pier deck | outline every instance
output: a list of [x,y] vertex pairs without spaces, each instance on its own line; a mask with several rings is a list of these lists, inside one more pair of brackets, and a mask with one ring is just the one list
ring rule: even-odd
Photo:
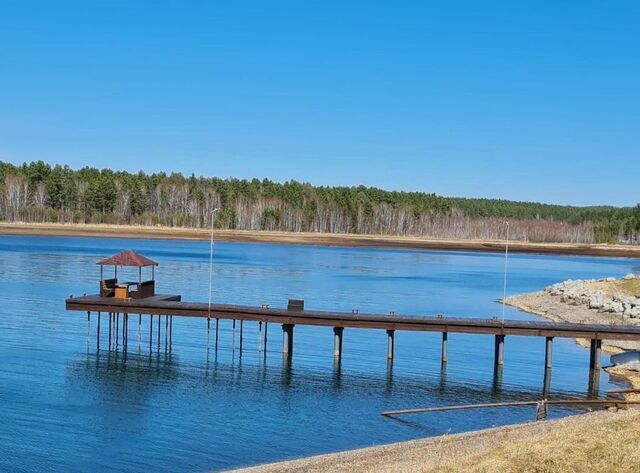
[[363,313],[301,310],[291,310],[279,308],[217,304],[211,304],[210,309],[207,303],[183,302],[178,295],[160,295],[143,299],[120,300],[110,297],[101,297],[97,294],[66,299],[66,310],[73,311],[176,316],[270,322],[282,324],[325,326],[344,328],[358,328],[436,332],[553,337],[580,338],[595,340],[633,340],[640,341],[640,326],[620,325],[561,323],[542,321],[525,321],[471,318]]

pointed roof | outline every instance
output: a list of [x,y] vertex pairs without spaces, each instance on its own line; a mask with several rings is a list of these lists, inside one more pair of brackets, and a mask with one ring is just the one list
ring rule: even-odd
[[129,266],[139,267],[152,266],[158,266],[158,263],[144,256],[134,252],[131,250],[124,250],[110,257],[98,261],[97,264],[104,265]]

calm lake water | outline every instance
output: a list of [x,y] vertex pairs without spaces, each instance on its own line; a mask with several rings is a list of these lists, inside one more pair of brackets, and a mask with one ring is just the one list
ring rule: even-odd
[[[544,338],[506,337],[506,362],[501,376],[493,372],[493,336],[450,334],[447,370],[440,369],[440,334],[397,332],[394,366],[387,365],[385,331],[345,330],[343,360],[339,367],[334,366],[331,328],[296,327],[294,356],[290,365],[282,362],[280,326],[270,325],[266,357],[260,350],[257,324],[245,323],[243,353],[238,350],[238,330],[234,342],[231,322],[222,321],[218,350],[207,349],[206,321],[174,318],[172,353],[149,351],[147,319],[139,332],[137,318],[131,318],[128,354],[106,350],[106,336],[99,352],[95,345],[95,316],[88,325],[86,315],[64,311],[64,297],[97,292],[99,271],[95,261],[127,247],[158,260],[158,292],[183,294],[183,300],[207,301],[209,243],[199,242],[47,237],[0,237],[0,471],[201,471],[216,470],[530,420],[535,416],[532,408],[413,415],[401,422],[380,417],[382,410],[464,403],[538,399],[543,391]],[[464,315],[484,318],[501,314],[501,306],[494,302],[502,293],[503,256],[494,254],[221,243],[215,245],[214,302],[285,306],[288,298],[305,298],[307,308],[426,314]],[[640,265],[637,259],[515,255],[510,258],[509,294],[528,292],[560,280],[624,275]],[[588,389],[588,352],[570,340],[555,339],[550,395],[555,398],[586,397]],[[616,381],[603,372],[600,378],[600,395]],[[507,308],[507,318],[535,319],[529,315]],[[552,408],[552,417],[580,411]]]

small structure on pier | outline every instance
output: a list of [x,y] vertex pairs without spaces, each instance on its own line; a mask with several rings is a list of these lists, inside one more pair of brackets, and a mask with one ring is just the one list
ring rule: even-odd
[[[96,262],[100,265],[100,297],[112,297],[118,299],[141,299],[155,296],[155,267],[158,263],[144,256],[129,250],[124,250],[114,255]],[[138,267],[138,281],[118,281],[118,267]],[[109,279],[104,279],[104,266],[114,266],[114,277]],[[142,279],[142,269],[151,266],[151,279],[145,280]]]

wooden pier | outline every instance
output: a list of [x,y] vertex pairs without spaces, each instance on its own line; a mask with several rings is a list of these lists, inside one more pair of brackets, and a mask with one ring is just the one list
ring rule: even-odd
[[[149,342],[151,347],[156,337],[158,350],[161,344],[162,320],[164,315],[164,345],[171,349],[174,316],[202,318],[207,320],[207,334],[211,329],[211,319],[215,320],[215,345],[218,341],[218,326],[221,319],[232,320],[234,329],[239,320],[240,350],[242,350],[244,321],[258,322],[260,332],[264,329],[264,345],[266,351],[268,324],[281,324],[283,337],[283,355],[292,357],[294,349],[294,327],[300,325],[332,327],[334,336],[334,355],[338,360],[342,357],[344,332],[349,328],[385,330],[387,335],[387,357],[391,362],[395,355],[395,331],[438,332],[442,334],[441,363],[447,364],[448,333],[481,334],[494,335],[494,365],[499,371],[505,362],[506,336],[532,336],[545,338],[545,386],[552,364],[553,342],[555,337],[590,339],[590,370],[597,373],[600,369],[602,340],[627,340],[640,341],[640,326],[525,321],[435,316],[426,316],[394,313],[380,314],[359,313],[355,308],[350,312],[320,311],[306,310],[304,300],[289,300],[286,308],[272,308],[267,305],[252,306],[183,302],[180,295],[155,295],[155,262],[129,250],[99,261],[100,269],[100,294],[69,297],[66,301],[66,310],[85,312],[89,320],[92,312],[97,313],[97,341],[99,349],[102,314],[108,315],[108,331],[109,347],[122,345],[126,349],[127,343],[129,315],[137,315],[140,326],[143,314],[149,317]],[[137,267],[137,281],[118,281],[118,267]],[[114,278],[104,280],[103,269],[104,265],[114,266]],[[151,279],[143,281],[141,270],[151,266]],[[158,318],[154,335],[154,316]]]
[[552,345],[554,337],[590,339],[591,344],[590,368],[599,370],[602,340],[640,340],[640,326],[592,324],[560,323],[543,321],[525,321],[453,317],[362,313],[356,311],[346,312],[318,311],[305,310],[302,301],[290,301],[288,308],[272,308],[268,306],[248,306],[183,302],[179,295],[156,295],[142,299],[120,299],[95,295],[80,296],[66,299],[66,310],[74,311],[129,315],[158,316],[158,338],[161,328],[159,317],[165,316],[165,324],[169,324],[173,316],[202,318],[207,320],[208,328],[212,319],[217,322],[221,319],[239,321],[252,321],[265,325],[265,335],[267,324],[281,324],[283,334],[283,353],[291,357],[294,347],[294,326],[299,325],[324,326],[334,328],[334,356],[342,357],[344,330],[349,328],[386,330],[388,340],[387,358],[394,359],[395,331],[442,332],[442,362],[447,363],[448,333],[490,334],[495,336],[495,365],[503,365],[505,357],[506,336],[533,336],[545,338],[545,368],[552,368]]

